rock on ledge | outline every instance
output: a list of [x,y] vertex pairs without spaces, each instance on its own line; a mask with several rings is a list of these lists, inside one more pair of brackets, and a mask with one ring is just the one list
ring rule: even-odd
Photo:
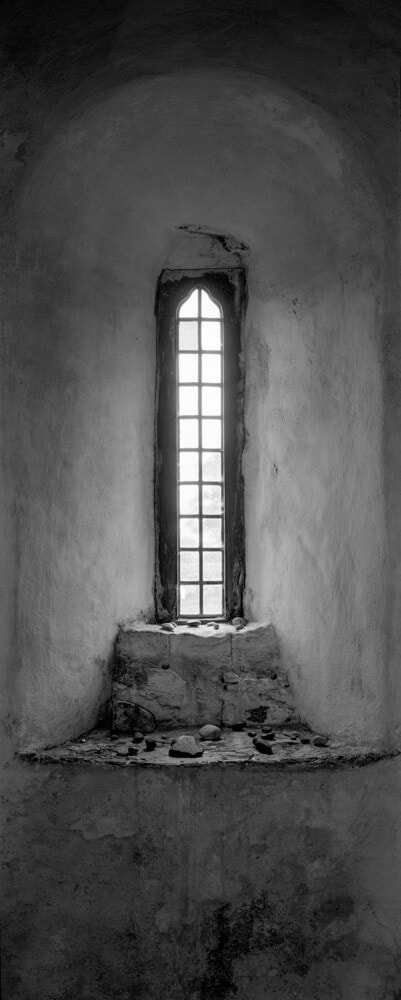
[[129,703],[151,712],[156,722],[164,727],[215,725],[231,725],[243,721],[249,724],[295,722],[294,702],[282,664],[275,628],[270,624],[251,623],[237,632],[230,624],[222,624],[217,631],[202,625],[195,630],[179,625],[171,632],[163,631],[160,626],[132,622],[121,626],[117,635],[113,685],[113,726],[121,731],[122,719],[130,716],[120,710],[121,703]]

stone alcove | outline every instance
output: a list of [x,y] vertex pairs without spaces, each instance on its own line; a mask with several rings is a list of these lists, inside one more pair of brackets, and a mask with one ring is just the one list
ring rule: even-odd
[[[2,409],[6,465],[0,480],[2,515],[4,718],[14,744],[38,748],[14,759],[5,770],[9,806],[5,818],[4,995],[13,1000],[123,1000],[208,1000],[255,999],[394,1000],[400,989],[400,761],[382,751],[386,716],[394,745],[400,705],[400,459],[396,124],[395,5],[346,0],[333,4],[301,4],[234,0],[229,4],[147,0],[42,6],[22,2],[10,6],[5,123],[0,148],[5,191],[2,237]],[[257,754],[248,733],[227,731],[195,761],[169,758],[170,732],[156,751],[129,756],[134,741],[104,731],[83,739],[110,694],[110,660],[120,620],[148,618],[153,611],[152,432],[154,405],[155,287],[163,267],[186,267],[188,253],[217,253],[211,234],[222,236],[248,272],[249,300],[245,337],[247,376],[247,615],[275,623],[282,663],[301,714],[330,735],[328,746]],[[348,757],[334,755],[337,732],[359,741]],[[385,232],[386,262],[382,273],[381,233]]]
[[153,450],[155,355],[154,293],[162,268],[188,265],[188,252],[205,260],[205,245],[193,232],[201,231],[214,264],[221,262],[221,241],[214,250],[209,233],[225,234],[230,261],[236,253],[247,270],[249,298],[244,339],[246,383],[245,422],[246,611],[250,620],[273,621],[299,713],[315,728],[357,740],[384,739],[384,525],[382,479],[382,382],[380,356],[381,218],[373,193],[351,148],[321,109],[251,73],[195,72],[135,81],[93,98],[71,113],[38,158],[21,196],[18,214],[18,238],[24,277],[17,336],[18,405],[21,448],[16,464],[19,502],[20,564],[18,591],[18,689],[21,747],[57,744],[90,728],[109,695],[112,646],[119,620],[151,617],[154,563],[153,496]]

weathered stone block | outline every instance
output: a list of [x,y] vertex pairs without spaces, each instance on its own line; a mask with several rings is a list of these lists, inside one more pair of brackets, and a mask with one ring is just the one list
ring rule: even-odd
[[156,727],[155,719],[151,712],[147,710],[144,706],[136,704],[131,701],[120,700],[116,697],[113,701],[113,706],[112,710],[113,716],[113,729],[121,732],[132,733],[139,729],[142,733],[149,733],[154,731]]
[[114,683],[113,688],[113,699],[124,700],[130,702],[139,703],[154,715],[157,723],[173,727],[183,724],[196,725],[197,721],[193,689],[189,681],[174,671],[168,670],[149,669],[151,670],[142,672],[141,683],[137,684],[133,678],[130,684]]
[[223,690],[223,701],[222,724],[230,726],[242,720],[241,709],[240,687],[239,689],[240,675],[230,670],[225,672]]
[[226,687],[223,693],[222,726],[231,726],[243,720],[241,696],[239,685],[231,685]]
[[212,676],[222,681],[224,672],[231,669],[231,634],[224,631],[219,632],[202,630],[202,633],[178,630],[170,635],[170,664],[174,669],[187,670],[190,666],[194,673],[201,670],[203,677]]
[[116,644],[116,676],[129,678],[132,674],[135,667],[154,668],[161,667],[163,663],[169,663],[169,633],[162,631],[158,625],[148,625],[140,623],[132,623],[120,627]]
[[261,678],[249,676],[241,678],[239,688],[239,693],[242,715],[247,722],[258,723],[279,724],[295,717],[293,701],[289,688],[268,678]]
[[187,679],[194,695],[195,724],[200,725],[208,723],[220,725],[221,721],[223,696],[223,676],[230,669],[231,655],[231,634],[215,632],[198,634],[178,632],[170,635],[170,666]]
[[239,721],[277,723],[289,719],[293,711],[293,702],[286,678],[280,671],[278,643],[273,626],[252,624],[237,633],[231,626],[225,625],[219,630],[210,630],[205,627],[193,631],[181,626],[170,633],[162,631],[159,626],[131,623],[120,629],[116,645],[116,664],[113,683],[113,702],[142,706],[153,715],[157,723],[167,726],[233,725]]
[[238,673],[250,673],[256,676],[265,676],[276,673],[280,670],[280,654],[277,636],[273,625],[252,623],[238,632],[234,631],[232,638],[232,669]]

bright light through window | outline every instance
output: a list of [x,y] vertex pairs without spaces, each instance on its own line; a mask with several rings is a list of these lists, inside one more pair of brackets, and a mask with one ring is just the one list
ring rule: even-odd
[[224,482],[223,381],[223,321],[222,310],[205,289],[196,288],[179,307],[177,313],[177,401],[178,411],[177,444],[178,466],[177,476],[178,548],[178,613],[180,617],[219,617],[223,615],[224,603]]

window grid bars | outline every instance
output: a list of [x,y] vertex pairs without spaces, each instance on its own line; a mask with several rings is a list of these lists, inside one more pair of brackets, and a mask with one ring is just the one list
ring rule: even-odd
[[[196,417],[190,414],[181,416],[178,406],[178,438],[180,431],[180,419],[196,419],[198,424],[198,448],[182,447],[178,439],[177,456],[182,452],[191,452],[198,451],[198,481],[181,479],[181,470],[177,467],[178,517],[178,605],[179,617],[190,617],[190,614],[181,614],[181,584],[199,587],[199,612],[195,613],[200,617],[222,617],[224,609],[225,575],[224,554],[224,513],[225,507],[224,458],[224,389],[223,366],[223,320],[206,320],[220,325],[220,350],[202,349],[201,330],[202,319],[201,304],[201,288],[197,288],[198,313],[197,317],[185,317],[185,321],[197,321],[197,352],[192,349],[183,350],[179,348],[176,353],[177,363],[176,384],[198,389],[198,412]],[[188,514],[181,515],[179,489],[180,485],[193,485],[198,487],[198,515],[193,515],[199,524],[198,547],[181,546],[180,529],[181,518],[192,516]],[[217,419],[211,415],[204,417],[202,407],[202,387],[221,388],[221,412],[218,418],[220,422],[220,448],[203,447],[203,419]],[[180,354],[197,354],[198,362],[198,382],[180,383],[178,367]],[[221,487],[221,514],[203,514],[203,485],[211,486],[215,485]],[[217,355],[221,358],[220,382],[203,382],[202,353]],[[220,546],[203,548],[203,523],[204,519],[220,519]],[[198,580],[181,580],[181,552],[198,553]],[[204,480],[202,462],[204,452],[220,454],[220,480]],[[204,579],[204,556],[206,552],[221,553],[221,580]],[[206,615],[204,611],[204,586],[220,586],[221,592],[221,605],[219,611],[211,612]],[[176,321],[180,322],[179,308]]]

